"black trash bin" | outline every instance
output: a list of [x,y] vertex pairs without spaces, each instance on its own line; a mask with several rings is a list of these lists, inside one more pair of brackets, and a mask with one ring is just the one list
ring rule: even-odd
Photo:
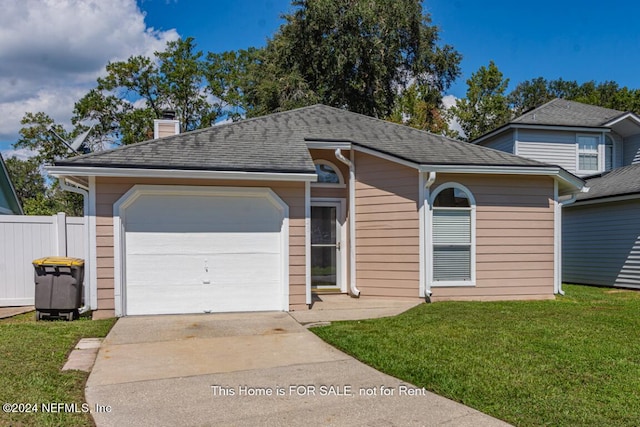
[[46,318],[60,318],[68,320],[78,318],[82,300],[82,293],[84,273],[84,259],[61,257],[47,257],[34,260],[33,263],[35,271],[35,304],[37,321]]

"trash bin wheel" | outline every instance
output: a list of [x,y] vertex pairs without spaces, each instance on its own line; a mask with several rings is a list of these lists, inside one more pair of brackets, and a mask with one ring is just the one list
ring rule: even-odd
[[43,314],[38,310],[36,310],[36,321],[40,321],[43,320]]

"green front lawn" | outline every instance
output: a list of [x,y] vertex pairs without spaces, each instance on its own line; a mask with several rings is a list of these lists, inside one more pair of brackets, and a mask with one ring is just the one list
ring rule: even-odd
[[[91,337],[104,337],[115,323],[115,319],[94,321],[83,319],[71,322],[59,321],[49,321],[35,322],[33,312],[12,318],[0,320],[0,403],[48,404],[52,403],[77,404],[79,412],[84,401],[84,387],[88,374],[80,371],[61,371],[68,354],[80,338]],[[44,413],[40,410],[36,413],[17,414],[0,411],[0,425],[51,426],[92,426],[93,422],[89,414],[64,413]]]
[[338,322],[311,330],[324,340],[381,371],[519,426],[640,426],[640,292],[567,285],[566,296],[550,301],[497,302],[444,302],[421,305],[396,317],[361,321]]

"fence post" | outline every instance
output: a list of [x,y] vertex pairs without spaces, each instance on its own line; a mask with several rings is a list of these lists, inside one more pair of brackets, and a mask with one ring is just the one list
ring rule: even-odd
[[54,225],[56,236],[56,256],[67,256],[67,234],[66,215],[63,211],[56,214],[58,215],[54,215]]

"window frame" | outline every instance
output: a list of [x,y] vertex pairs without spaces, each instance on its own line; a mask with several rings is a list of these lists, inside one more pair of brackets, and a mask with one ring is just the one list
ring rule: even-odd
[[[576,172],[582,174],[596,174],[602,170],[601,163],[603,160],[600,151],[601,140],[600,135],[588,134],[576,134]],[[580,159],[581,155],[585,155],[587,154],[591,155],[595,154],[596,158],[596,169],[580,169]],[[580,148],[580,138],[591,138],[595,139],[595,150],[585,150]]]
[[[603,171],[609,171],[615,169],[615,141],[612,135],[606,134],[604,135],[603,150]],[[607,153],[609,146],[611,150],[609,157],[610,164],[610,168],[607,168],[607,160],[608,156]],[[610,144],[607,142],[610,141]]]
[[337,176],[340,183],[326,183],[317,181],[310,184],[312,187],[331,188],[346,188],[346,184],[343,177],[342,173],[338,167],[333,163],[325,159],[315,159],[314,162],[314,166],[323,165],[327,166],[333,169]]
[[[429,277],[430,287],[472,287],[476,286],[476,201],[471,191],[465,186],[456,182],[447,182],[437,186],[429,196],[429,208],[428,212],[431,217],[429,222],[430,226],[429,234],[430,234],[428,255],[430,259],[427,260],[430,272]],[[468,244],[470,253],[470,280],[434,280],[434,267],[435,249],[436,245],[434,237],[434,210],[468,211],[470,216],[470,243]],[[465,193],[469,201],[470,207],[434,207],[435,201],[439,194],[443,191],[450,188],[457,189]],[[461,244],[455,246],[467,246]]]

